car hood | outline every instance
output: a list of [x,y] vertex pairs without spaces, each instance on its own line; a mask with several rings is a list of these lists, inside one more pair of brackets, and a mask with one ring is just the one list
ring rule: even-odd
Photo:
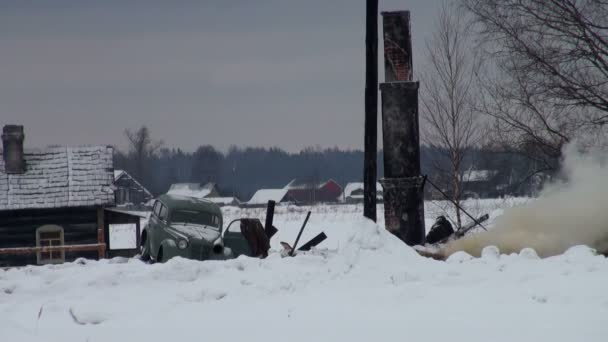
[[183,236],[190,239],[203,239],[212,242],[218,239],[220,236],[219,228],[202,225],[182,224],[171,224],[170,229]]

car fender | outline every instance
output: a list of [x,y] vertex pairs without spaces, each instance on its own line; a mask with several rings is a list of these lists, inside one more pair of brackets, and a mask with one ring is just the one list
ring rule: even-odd
[[176,241],[172,239],[166,239],[162,241],[160,245],[163,251],[163,255],[162,257],[163,261],[165,261],[177,256],[185,257],[185,253],[189,249],[181,250],[177,247]]

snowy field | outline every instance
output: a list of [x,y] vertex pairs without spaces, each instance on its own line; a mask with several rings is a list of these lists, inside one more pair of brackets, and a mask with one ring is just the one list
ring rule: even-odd
[[[236,260],[200,262],[175,258],[166,263],[149,265],[135,259],[83,260],[63,265],[0,270],[0,341],[179,341],[183,340],[238,341],[458,341],[608,341],[608,261],[585,247],[574,247],[562,255],[540,260],[529,250],[509,255],[501,255],[488,247],[481,258],[474,259],[463,253],[456,253],[446,263],[423,258],[384,230],[381,209],[379,225],[361,219],[361,206],[276,207],[275,226],[281,230],[272,240],[272,249],[279,249],[279,241],[293,242],[308,209],[313,212],[302,243],[323,230],[329,237],[316,251],[293,258],[281,258],[277,252],[262,260],[242,257]],[[504,208],[525,203],[526,199],[470,201],[467,206],[475,216],[488,212],[494,218]],[[237,217],[265,217],[264,209],[224,208],[226,223]],[[428,227],[446,203],[430,202],[425,205]]]

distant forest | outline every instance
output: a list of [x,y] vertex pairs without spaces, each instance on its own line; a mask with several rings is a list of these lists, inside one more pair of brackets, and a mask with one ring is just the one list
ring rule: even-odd
[[[180,149],[160,148],[140,148],[139,154],[136,143],[128,153],[115,149],[115,169],[123,169],[133,175],[155,195],[165,193],[173,183],[183,182],[200,183],[215,182],[223,196],[235,196],[242,200],[248,200],[256,190],[264,188],[281,188],[294,178],[309,182],[319,182],[332,178],[342,186],[349,182],[361,182],[363,173],[363,152],[355,150],[343,150],[336,148],[306,148],[298,153],[289,153],[279,148],[231,147],[227,153],[222,153],[212,146],[207,145],[199,147],[195,152],[185,152]],[[515,185],[511,191],[514,194],[531,191],[517,186],[519,182],[525,181],[532,169],[526,160],[516,154],[477,149],[469,151],[465,164],[465,169],[490,169],[500,171],[493,183],[507,183]],[[421,154],[421,163],[422,173],[428,175],[437,183],[441,183],[441,165],[445,155],[445,151],[422,145]],[[383,172],[382,150],[378,154],[378,178],[382,178]]]

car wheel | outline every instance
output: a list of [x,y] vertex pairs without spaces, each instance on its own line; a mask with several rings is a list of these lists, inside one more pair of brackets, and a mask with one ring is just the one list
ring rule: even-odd
[[142,235],[142,239],[143,241],[140,247],[140,259],[145,262],[149,262],[151,260],[150,253],[150,248],[149,243],[146,232],[144,230],[144,234]]

